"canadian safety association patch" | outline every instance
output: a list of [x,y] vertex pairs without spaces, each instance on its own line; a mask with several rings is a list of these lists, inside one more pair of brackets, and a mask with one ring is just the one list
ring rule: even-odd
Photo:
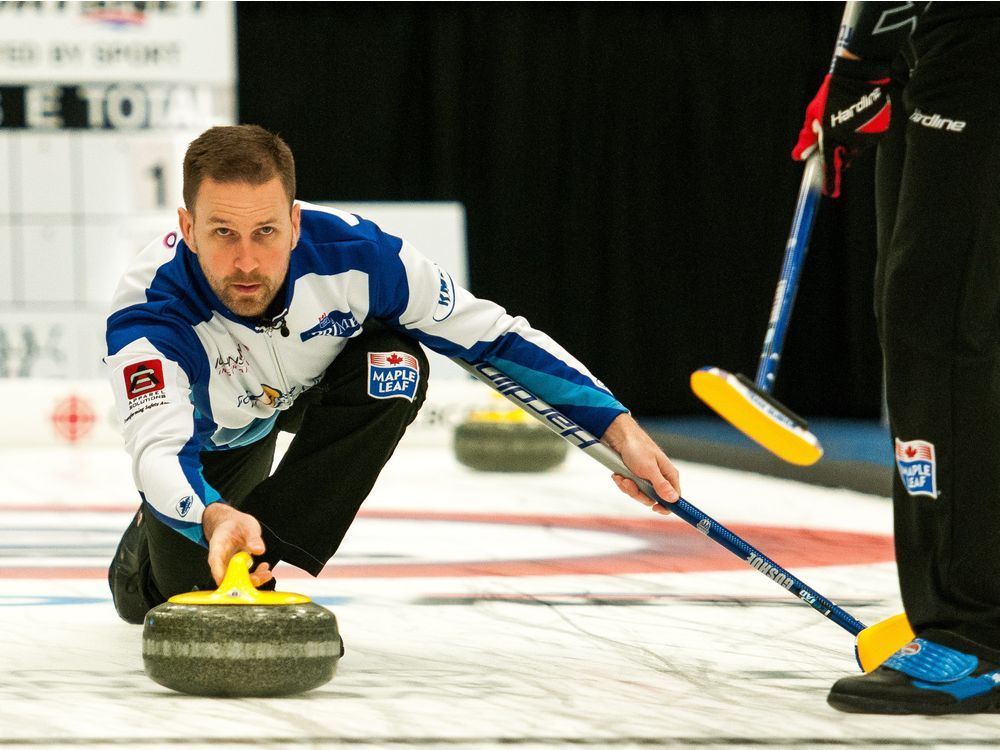
[[371,397],[380,399],[396,397],[401,397],[413,401],[419,377],[419,361],[407,352],[368,352],[368,390]]
[[901,441],[896,437],[895,442],[895,457],[896,463],[902,483],[908,494],[912,496],[923,495],[936,498],[938,494],[936,483],[936,462],[935,449],[932,443],[922,440]]

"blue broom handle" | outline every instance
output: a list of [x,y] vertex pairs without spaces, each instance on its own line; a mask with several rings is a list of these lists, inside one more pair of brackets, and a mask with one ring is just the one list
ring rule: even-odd
[[637,476],[626,467],[619,456],[603,443],[597,442],[582,449],[612,471],[633,480],[642,492],[708,537],[745,561],[750,566],[805,602],[855,636],[866,628],[864,624],[807,585],[797,577],[765,555],[745,540],[683,498],[674,503],[663,500],[655,492],[650,482]]
[[801,269],[807,252],[816,212],[821,195],[823,176],[823,160],[818,150],[808,158],[803,174],[791,228],[786,246],[780,277],[776,289],[767,330],[754,384],[756,388],[768,394],[773,388],[797,290]]
[[617,453],[556,409],[548,404],[497,368],[485,362],[473,362],[460,358],[453,358],[457,364],[535,418],[543,425],[583,451],[610,470],[634,481],[642,492],[708,537],[745,561],[749,565],[790,592],[853,635],[860,633],[866,626],[793,575],[723,525],[681,497],[675,504],[665,501],[656,494],[650,482],[637,476],[627,468]]

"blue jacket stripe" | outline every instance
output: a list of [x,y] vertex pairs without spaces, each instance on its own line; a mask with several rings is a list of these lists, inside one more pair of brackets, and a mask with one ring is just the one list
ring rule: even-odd
[[594,387],[590,380],[553,355],[515,333],[506,333],[493,342],[480,342],[467,349],[446,339],[435,337],[414,329],[405,329],[407,334],[416,338],[432,349],[447,356],[486,360],[506,373],[530,390],[559,396],[544,398],[594,435],[600,437],[614,418],[628,410],[607,391]]
[[571,382],[559,376],[533,369],[506,358],[492,358],[491,362],[502,371],[532,391],[545,392],[554,404],[573,404],[579,407],[610,408],[625,411],[624,407],[612,396],[606,392],[587,386]]
[[[405,267],[398,256],[401,241],[394,256],[391,256],[391,262],[386,262],[381,258],[379,273],[370,273],[370,304],[369,315],[391,322],[397,322],[409,303],[410,291]],[[386,251],[380,248],[380,252],[384,255]],[[394,239],[389,234],[384,236]]]
[[[200,442],[196,434],[185,445],[178,457],[181,468],[186,479],[202,503],[206,506],[221,499],[221,494],[204,480],[202,465],[200,459]],[[173,523],[185,523],[176,521]]]

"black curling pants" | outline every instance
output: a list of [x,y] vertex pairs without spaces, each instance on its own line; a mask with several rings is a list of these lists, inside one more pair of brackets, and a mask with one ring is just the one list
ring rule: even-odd
[[[918,59],[903,95],[904,112],[893,114],[893,130],[879,148],[877,186],[879,245],[875,295],[877,317],[884,358],[888,412],[898,460],[893,492],[896,553],[904,608],[917,634],[1000,662],[1000,22],[978,18],[975,24],[951,23],[913,39]],[[929,452],[917,440],[933,445],[933,461]]]
[[[316,575],[337,550],[363,502],[423,402],[429,370],[427,359],[416,341],[370,320],[363,333],[351,341],[328,369],[322,382],[299,397],[291,409],[281,414],[271,435],[253,444],[232,450],[202,452],[204,477],[230,504],[256,517],[262,523],[266,552],[255,560],[275,565],[281,559]],[[160,522],[150,512],[142,512],[139,535],[134,520],[126,535],[132,546],[147,544],[148,554],[139,553],[137,586],[114,585],[119,556],[112,565],[111,578],[116,607],[124,619],[138,623],[147,609],[182,591],[216,589],[207,562],[207,550]],[[407,351],[419,360],[420,374],[413,401],[400,397],[377,399],[368,394],[367,352]],[[295,433],[289,448],[271,475],[277,432]]]

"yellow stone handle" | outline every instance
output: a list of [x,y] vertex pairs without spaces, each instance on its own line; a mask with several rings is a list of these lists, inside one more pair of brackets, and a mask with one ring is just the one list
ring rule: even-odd
[[224,579],[216,591],[196,591],[179,594],[170,598],[169,602],[174,604],[213,605],[263,605],[268,606],[310,603],[310,598],[296,593],[271,591],[261,591],[255,588],[250,580],[249,571],[253,564],[251,556],[245,552],[239,552],[230,559]]

